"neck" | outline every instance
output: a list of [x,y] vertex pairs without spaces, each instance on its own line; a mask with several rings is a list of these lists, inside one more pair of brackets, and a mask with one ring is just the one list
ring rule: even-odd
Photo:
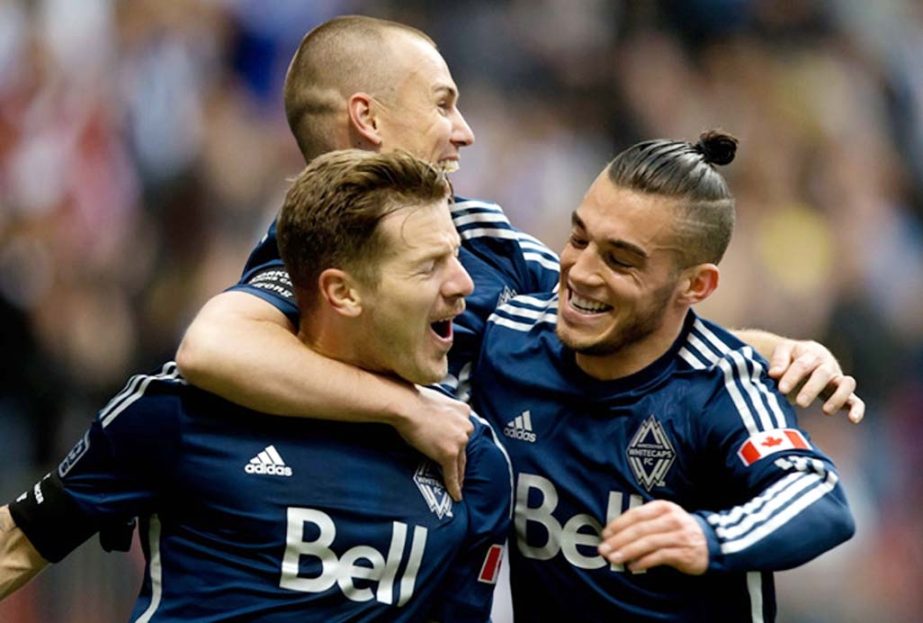
[[351,334],[338,319],[320,312],[309,318],[304,315],[300,318],[300,326],[298,336],[299,340],[313,351],[329,359],[333,359],[357,367],[365,367],[360,365],[364,358],[356,346],[363,341],[355,339],[355,334]]

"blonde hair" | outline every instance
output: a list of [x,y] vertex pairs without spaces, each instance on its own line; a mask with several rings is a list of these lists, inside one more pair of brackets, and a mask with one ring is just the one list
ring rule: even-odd
[[300,308],[307,310],[318,302],[317,280],[322,271],[334,267],[349,271],[365,283],[374,284],[378,277],[376,263],[387,250],[387,242],[378,231],[378,224],[386,216],[402,208],[427,206],[449,197],[449,184],[444,174],[431,165],[403,151],[380,153],[353,149],[329,152],[314,159],[294,181],[286,196],[277,224],[277,237],[280,253],[293,283]]
[[346,101],[353,93],[364,91],[374,95],[388,92],[393,86],[391,58],[388,53],[389,35],[404,33],[421,39],[436,47],[431,38],[418,29],[393,21],[354,15],[334,18],[311,30],[303,39],[289,66],[284,87],[284,101],[286,114],[290,128],[306,161],[337,147],[332,134],[332,128],[338,114],[344,113]]

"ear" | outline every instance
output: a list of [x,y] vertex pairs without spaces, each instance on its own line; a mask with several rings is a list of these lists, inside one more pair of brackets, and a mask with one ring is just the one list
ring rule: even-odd
[[374,147],[380,147],[382,140],[379,129],[378,114],[378,106],[374,99],[369,95],[363,92],[359,92],[351,95],[347,102],[347,110],[349,117],[351,134],[358,139],[356,147],[365,147],[366,143]]
[[708,298],[718,287],[720,271],[715,264],[707,263],[694,266],[684,270],[684,276],[680,279],[681,289],[678,299],[681,303],[692,306]]
[[339,269],[330,268],[323,271],[318,278],[318,287],[327,305],[335,312],[341,315],[352,318],[358,317],[362,312],[362,296],[355,279],[348,273]]

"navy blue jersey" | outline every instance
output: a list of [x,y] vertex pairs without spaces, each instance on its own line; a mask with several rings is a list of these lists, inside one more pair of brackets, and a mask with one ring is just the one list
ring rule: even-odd
[[[515,472],[515,547],[511,547],[511,580],[517,621],[773,621],[776,612],[771,571],[797,566],[850,537],[855,527],[834,466],[798,427],[794,411],[766,375],[767,363],[730,333],[690,312],[680,336],[670,350],[646,369],[623,379],[601,382],[583,373],[555,334],[557,296],[519,296],[497,310],[485,335],[482,355],[472,377],[473,407],[501,432]],[[597,551],[602,527],[626,510],[655,499],[671,500],[695,515],[708,539],[710,566],[703,576],[691,576],[663,566],[635,574],[602,558]]]
[[[557,285],[559,273],[557,256],[536,239],[512,227],[500,207],[494,203],[456,197],[450,206],[454,224],[462,239],[460,261],[471,276],[475,286],[473,293],[466,299],[466,311],[455,320],[455,339],[449,358],[449,384],[454,391],[461,382],[459,397],[464,398],[471,365],[477,358],[487,319],[497,306],[518,294],[553,291]],[[276,226],[274,222],[249,257],[240,281],[230,289],[251,293],[274,305],[297,327],[299,314],[291,282],[279,254],[276,241]]]
[[[143,585],[131,619],[144,622],[195,621],[486,621],[489,616],[493,585],[510,522],[512,476],[508,460],[489,426],[478,420],[468,450],[464,502],[453,504],[435,467],[387,426],[315,421],[259,415],[186,384],[170,363],[159,376],[136,376],[103,410],[57,472],[24,495],[39,509],[44,498],[62,493],[74,504],[69,516],[54,518],[58,526],[72,522],[96,528],[140,515],[142,540],[147,562]],[[19,525],[41,553],[54,560],[67,552],[49,552],[54,523],[39,519]]]

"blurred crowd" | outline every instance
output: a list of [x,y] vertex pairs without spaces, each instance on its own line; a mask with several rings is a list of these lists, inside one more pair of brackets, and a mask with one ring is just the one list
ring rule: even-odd
[[[280,88],[288,60],[307,29],[339,13],[362,13],[414,24],[435,38],[461,89],[460,107],[477,135],[452,183],[460,194],[499,201],[516,225],[559,250],[583,191],[609,158],[636,140],[654,137],[695,139],[704,130],[719,126],[741,139],[737,160],[724,170],[738,201],[738,226],[722,268],[722,286],[701,312],[732,327],[752,326],[827,343],[858,382],[869,413],[859,428],[811,409],[801,421],[840,466],[860,529],[854,541],[801,569],[778,576],[782,622],[919,621],[923,603],[923,454],[915,449],[923,438],[923,71],[923,6],[915,0],[803,0],[797,3],[768,0],[460,0],[452,3],[418,0],[0,0],[0,482],[4,502],[50,468],[130,373],[147,370],[172,357],[184,329],[202,302],[237,280],[247,254],[277,211],[289,180],[303,165],[283,117]],[[94,541],[0,607],[0,621],[34,622],[126,620],[140,577],[139,555],[103,555]]]

